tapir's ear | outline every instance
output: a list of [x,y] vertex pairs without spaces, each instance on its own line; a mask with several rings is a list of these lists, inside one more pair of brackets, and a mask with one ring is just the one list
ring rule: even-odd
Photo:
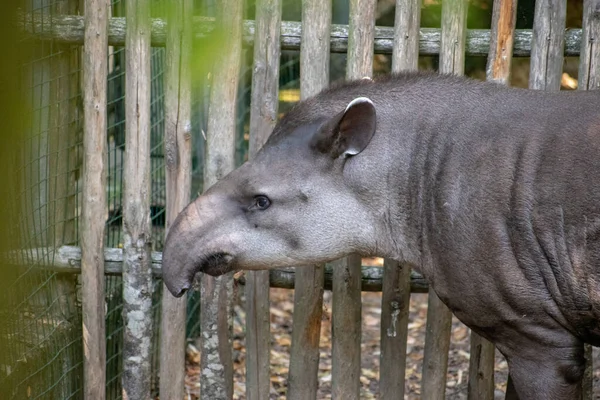
[[351,101],[343,112],[337,115],[327,122],[322,125],[314,137],[311,144],[314,148],[323,153],[327,153],[336,158],[342,155],[346,157],[358,154],[365,149],[371,140],[376,128],[376,113],[375,108],[371,100],[365,97],[360,97]]

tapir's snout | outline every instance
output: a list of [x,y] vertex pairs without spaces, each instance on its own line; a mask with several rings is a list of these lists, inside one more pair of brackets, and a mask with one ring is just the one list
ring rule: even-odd
[[169,291],[176,297],[181,297],[191,286],[196,273],[201,272],[214,276],[222,275],[232,270],[234,258],[231,246],[228,246],[229,241],[225,240],[215,231],[215,227],[222,218],[223,207],[216,207],[214,198],[205,195],[200,197],[186,207],[178,216],[170,228],[166,240],[163,252],[162,267],[163,280]]

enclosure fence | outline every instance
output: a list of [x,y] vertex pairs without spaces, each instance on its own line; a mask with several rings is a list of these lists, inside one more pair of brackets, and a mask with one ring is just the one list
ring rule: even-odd
[[[355,254],[330,264],[214,277],[202,275],[196,289],[180,300],[164,293],[161,278],[162,245],[171,222],[190,200],[258,151],[284,109],[299,98],[281,102],[283,90],[299,89],[300,99],[311,97],[329,84],[332,54],[347,54],[346,77],[352,79],[373,76],[374,54],[390,54],[393,73],[419,69],[419,55],[439,56],[439,72],[463,75],[466,56],[487,56],[486,80],[508,85],[513,57],[530,57],[529,88],[540,90],[560,90],[564,56],[579,56],[578,89],[588,90],[600,87],[600,0],[584,0],[582,29],[565,29],[567,0],[537,0],[533,29],[515,29],[517,0],[494,0],[491,29],[467,29],[468,0],[443,0],[440,28],[421,28],[421,0],[396,0],[394,27],[375,27],[376,1],[350,0],[348,25],[332,25],[332,0],[303,0],[300,22],[282,20],[282,0],[259,0],[246,6],[243,1],[61,0],[36,0],[24,5],[15,22],[31,44],[32,54],[20,77],[29,103],[27,138],[20,150],[18,199],[19,247],[8,255],[15,271],[9,286],[11,308],[0,329],[1,340],[10,341],[10,353],[0,355],[0,386],[10,388],[7,399],[82,398],[185,398],[185,344],[199,338],[202,370],[200,398],[225,400],[233,396],[231,331],[234,288],[242,288],[246,300],[246,399],[265,399],[271,397],[269,287],[295,289],[293,329],[287,394],[288,399],[317,398],[319,346],[324,290],[333,291],[332,397],[357,400],[360,394],[361,291],[382,291],[379,395],[381,399],[404,398],[409,294],[429,292],[421,397],[425,399],[444,399],[452,315],[420,275],[394,260],[385,260],[383,267],[364,266]],[[494,345],[471,332],[468,399],[494,399]],[[584,399],[592,399],[591,350],[588,346]]]

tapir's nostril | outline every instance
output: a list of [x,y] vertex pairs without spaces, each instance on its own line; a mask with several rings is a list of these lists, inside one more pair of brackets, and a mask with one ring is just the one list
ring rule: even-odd
[[186,286],[182,287],[180,291],[176,294],[173,295],[177,298],[178,298],[184,295],[185,293],[189,289],[189,285],[184,285]]

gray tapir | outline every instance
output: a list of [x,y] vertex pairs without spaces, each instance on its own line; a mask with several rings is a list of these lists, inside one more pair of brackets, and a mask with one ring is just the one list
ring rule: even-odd
[[600,345],[600,92],[568,92],[550,93],[511,88],[457,77],[418,73],[387,77],[374,81],[358,81],[337,85],[295,106],[281,120],[258,155],[217,183],[183,210],[171,227],[164,250],[163,266],[164,282],[172,294],[181,297],[198,271],[216,276],[231,271],[305,265],[329,261],[352,253],[386,257],[411,264],[425,276],[443,302],[469,327],[494,343],[507,358],[516,391],[521,399],[579,399],[584,363],[583,342]]

